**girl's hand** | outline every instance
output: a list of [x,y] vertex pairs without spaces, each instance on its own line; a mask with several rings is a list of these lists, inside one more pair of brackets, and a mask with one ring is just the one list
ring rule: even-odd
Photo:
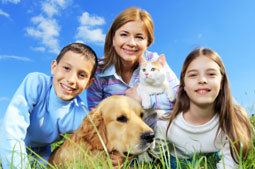
[[133,87],[126,90],[125,92],[126,96],[128,96],[136,100],[141,104],[142,102],[140,96],[138,96],[137,91],[137,83],[136,85],[135,83]]

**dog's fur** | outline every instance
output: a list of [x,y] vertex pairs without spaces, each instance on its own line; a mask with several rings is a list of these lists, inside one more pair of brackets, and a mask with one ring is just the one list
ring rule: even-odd
[[[88,160],[84,163],[90,163],[86,154],[93,157],[92,161],[98,159],[105,160],[107,159],[107,155],[104,150],[104,144],[108,152],[117,152],[123,156],[130,154],[134,155],[142,153],[152,146],[154,139],[154,134],[152,129],[143,121],[144,111],[138,102],[126,96],[112,96],[105,99],[94,109],[90,112],[88,116],[84,118],[82,124],[79,129],[74,132],[60,147],[55,150],[49,160],[49,163],[55,165],[60,166],[65,164],[76,163],[80,160],[81,161]],[[103,145],[95,129],[96,127],[102,139]],[[91,120],[93,121],[94,125],[92,125]]]

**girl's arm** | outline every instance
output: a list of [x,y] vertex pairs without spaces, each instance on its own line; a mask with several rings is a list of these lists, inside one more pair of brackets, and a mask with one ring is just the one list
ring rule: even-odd
[[231,155],[230,151],[229,142],[227,141],[224,145],[219,154],[220,161],[217,164],[217,169],[237,169],[238,167],[238,165],[234,160]]

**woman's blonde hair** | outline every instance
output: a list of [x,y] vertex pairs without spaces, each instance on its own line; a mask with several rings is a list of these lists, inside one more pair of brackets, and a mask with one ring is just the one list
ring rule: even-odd
[[[219,127],[217,131],[216,136],[219,134],[220,130],[226,133],[229,139],[230,144],[236,141],[235,146],[238,152],[241,150],[241,146],[242,144],[243,156],[247,155],[251,141],[252,137],[251,136],[251,132],[252,132],[250,120],[246,111],[240,106],[233,104],[232,99],[229,82],[224,65],[219,55],[214,51],[210,49],[206,48],[199,48],[192,51],[186,58],[183,65],[181,72],[180,80],[180,84],[178,92],[178,95],[173,111],[169,117],[169,123],[167,128],[167,132],[172,121],[179,113],[188,111],[190,107],[190,100],[184,89],[185,84],[184,79],[187,69],[191,62],[200,56],[205,56],[211,59],[219,65],[222,78],[221,85],[221,89],[217,97],[214,102],[214,112],[219,115]],[[232,146],[231,153],[233,159],[237,160]]]
[[148,37],[148,41],[147,46],[150,46],[154,40],[154,27],[152,19],[150,15],[147,11],[134,7],[129,7],[122,12],[116,17],[107,33],[105,40],[104,53],[104,57],[100,60],[104,62],[99,66],[103,68],[103,71],[108,68],[111,64],[114,64],[117,73],[120,74],[121,70],[121,64],[120,59],[113,46],[113,38],[115,34],[116,30],[117,30],[122,26],[127,23],[133,21],[141,21],[144,25],[147,32]]

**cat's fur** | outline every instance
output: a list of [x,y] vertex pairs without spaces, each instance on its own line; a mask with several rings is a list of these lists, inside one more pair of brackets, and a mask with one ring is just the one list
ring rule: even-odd
[[164,67],[166,63],[165,57],[162,53],[162,55],[160,55],[158,59],[154,61],[146,61],[143,59],[140,60],[140,70],[139,75],[140,83],[138,84],[137,91],[142,100],[142,105],[144,109],[149,109],[150,103],[151,103],[150,99],[150,95],[156,94],[167,93],[168,98],[171,102],[175,100],[175,95],[167,80],[167,78],[166,71]]

